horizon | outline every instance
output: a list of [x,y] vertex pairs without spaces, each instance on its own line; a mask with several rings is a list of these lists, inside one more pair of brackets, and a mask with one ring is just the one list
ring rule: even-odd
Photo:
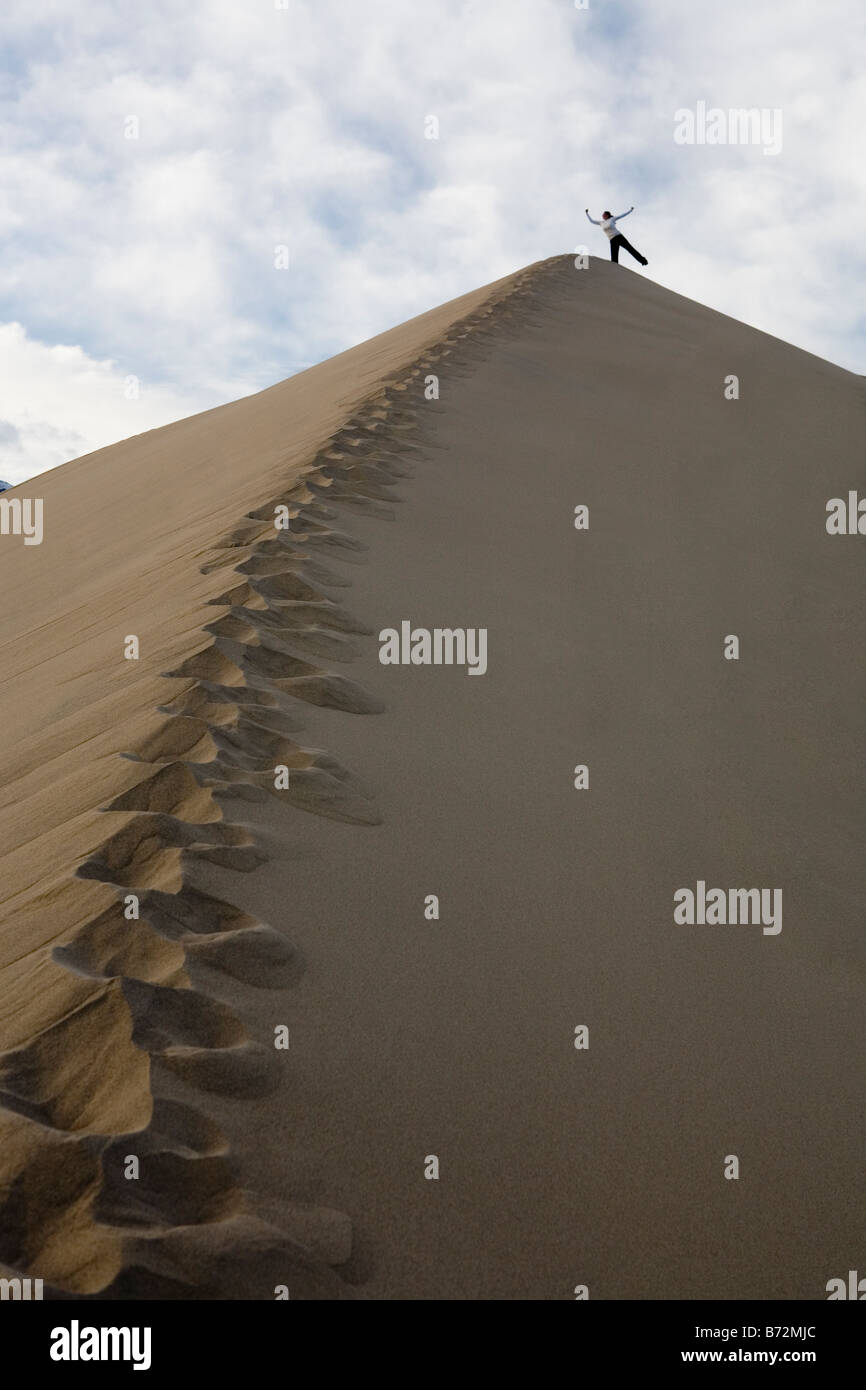
[[[0,482],[0,491],[13,489],[37,478],[66,467],[70,464],[84,460],[94,453],[121,446],[140,435],[150,434],[194,419],[215,410],[238,403],[250,397],[260,395],[305,373],[313,371],[335,358],[353,350],[362,348],[372,339],[365,339],[360,342],[340,349],[319,361],[300,368],[289,376],[263,385],[229,400],[217,401],[187,415],[182,416],[155,424],[137,432],[137,435],[125,436],[98,446],[84,454],[78,455],[47,468],[42,473],[14,482]],[[752,328],[754,332],[814,357],[821,362],[844,371],[850,370],[828,358],[824,358],[797,344],[737,319],[711,306],[681,295],[679,297],[702,308],[717,312],[746,328]],[[410,319],[397,324],[390,325],[373,336],[374,338],[395,329],[399,329],[412,320]],[[431,305],[412,317],[420,317],[424,314],[438,308],[443,308],[453,301],[445,301],[441,304]],[[546,259],[553,261],[561,258],[565,260],[577,259],[570,253],[562,253],[561,256],[554,256]],[[606,257],[590,254],[585,261],[595,260],[607,264]],[[531,267],[525,266],[516,269],[509,274],[518,275]],[[657,287],[672,294],[679,294],[665,286]],[[486,286],[476,286],[469,291],[482,289]]]
[[862,165],[851,157],[865,102],[850,53],[866,19],[853,0],[829,0],[817,30],[813,6],[735,2],[720,15],[674,0],[644,8],[617,0],[484,0],[470,8],[444,0],[426,26],[411,25],[407,0],[380,0],[350,11],[329,0],[310,7],[281,1],[242,13],[227,0],[206,0],[183,11],[167,0],[132,14],[116,0],[90,0],[85,14],[11,0],[6,9],[4,300],[0,328],[7,392],[0,420],[0,475],[16,485],[74,458],[264,389],[421,313],[552,254],[605,253],[604,236],[582,212],[636,205],[626,229],[648,253],[656,283],[860,375],[866,370],[866,332],[849,283],[866,268],[855,225]]

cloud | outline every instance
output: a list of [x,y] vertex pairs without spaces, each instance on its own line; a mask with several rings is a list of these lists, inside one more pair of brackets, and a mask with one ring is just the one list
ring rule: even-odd
[[0,378],[4,382],[3,418],[0,422],[0,477],[14,484],[92,450],[185,416],[200,408],[198,400],[123,373],[114,362],[93,360],[78,346],[46,345],[30,338],[21,324],[0,324]]
[[[709,9],[690,0],[592,0],[585,11],[564,0],[442,0],[429,8],[407,0],[291,0],[287,7],[233,0],[153,0],[145,7],[103,0],[72,8],[63,0],[5,0],[7,43],[0,113],[0,173],[4,188],[0,282],[7,310],[38,344],[74,343],[117,383],[132,373],[150,383],[147,410],[201,409],[266,385],[472,287],[584,241],[603,255],[607,244],[585,222],[582,208],[637,204],[628,235],[650,256],[653,279],[856,370],[866,370],[863,323],[851,288],[865,269],[857,216],[866,176],[857,146],[866,100],[854,56],[863,43],[866,18],[857,1],[737,0]],[[712,106],[781,109],[783,149],[770,158],[755,146],[676,145],[673,113],[700,101]],[[132,417],[102,390],[75,427],[43,396],[35,413],[67,442],[105,436]],[[51,435],[41,467],[51,467],[62,447]],[[276,247],[289,247],[289,270],[277,269]],[[38,467],[39,447],[32,433],[26,458]],[[438,139],[424,138],[430,115],[439,121]],[[39,392],[35,376],[18,389]]]

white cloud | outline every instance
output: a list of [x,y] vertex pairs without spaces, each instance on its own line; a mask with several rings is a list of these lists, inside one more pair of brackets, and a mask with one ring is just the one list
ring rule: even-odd
[[79,346],[48,346],[30,338],[20,323],[0,324],[0,379],[4,384],[0,400],[0,478],[13,484],[95,449],[187,415],[201,406],[198,401],[158,384],[133,380],[113,362],[90,359]]
[[[122,379],[130,371],[153,383],[150,406],[202,408],[262,386],[513,268],[586,242],[601,255],[607,244],[584,220],[583,206],[638,205],[628,233],[650,258],[650,274],[661,283],[860,371],[866,370],[863,327],[852,286],[864,277],[858,216],[866,175],[858,147],[866,99],[855,60],[866,26],[858,0],[731,0],[722,8],[691,0],[593,0],[585,12],[562,0],[443,0],[428,8],[410,0],[293,0],[285,11],[268,0],[152,0],[144,7],[106,0],[70,7],[65,0],[5,0],[8,78],[0,104],[0,174],[4,188],[0,284],[8,310],[41,343],[72,341]],[[781,108],[783,151],[768,158],[756,147],[676,146],[673,112],[701,100],[722,107]],[[98,394],[81,438],[104,437],[125,419]],[[43,398],[43,423],[62,434],[68,425]],[[274,246],[290,245],[291,270],[274,269]],[[440,140],[424,139],[424,119],[432,113],[440,120]],[[124,138],[129,115],[140,121],[139,139]],[[38,464],[36,436],[26,457]]]

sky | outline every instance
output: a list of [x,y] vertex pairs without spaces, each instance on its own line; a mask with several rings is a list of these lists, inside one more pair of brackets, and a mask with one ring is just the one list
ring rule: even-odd
[[[866,373],[866,254],[861,226],[866,168],[858,142],[866,123],[866,6],[856,0],[427,0],[39,0],[4,0],[0,35],[0,478],[16,483],[91,450],[265,387],[432,307],[537,260],[581,248],[607,256],[607,239],[584,215],[636,208],[621,229],[647,257],[655,281],[858,373]],[[763,133],[726,126],[729,111],[763,112]]]

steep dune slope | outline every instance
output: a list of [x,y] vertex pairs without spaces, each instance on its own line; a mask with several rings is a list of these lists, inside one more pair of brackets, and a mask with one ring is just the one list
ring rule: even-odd
[[[855,602],[860,538],[826,535],[825,502],[857,486],[865,391],[856,377],[601,261],[580,272],[563,256],[470,295],[264,393],[82,459],[38,480],[47,515],[41,548],[4,536],[1,708],[8,739],[0,818],[3,859],[0,1261],[91,1296],[268,1297],[283,1283],[294,1297],[559,1298],[588,1283],[593,1297],[821,1297],[825,1280],[854,1264],[862,1166],[850,1119],[857,1097],[864,975],[854,829],[863,802],[855,773],[864,624]],[[695,884],[783,888],[784,927],[676,925],[673,893]],[[381,665],[377,633],[406,621],[419,628],[486,628],[489,669]],[[742,1178],[724,1179],[726,1156],[739,1156]],[[575,765],[589,767],[589,789],[574,789]],[[740,637],[740,660],[723,657],[728,635]],[[728,375],[739,377],[740,399],[724,398]],[[589,1049],[574,1049],[577,1026],[589,1027]],[[123,660],[132,633],[141,657]],[[274,530],[279,503],[292,523]]]
[[[187,1107],[154,1116],[153,1058],[205,1085],[254,1089],[267,1062],[231,1013],[195,996],[184,965],[187,946],[233,964],[234,933],[255,925],[228,905],[205,903],[189,922],[189,900],[177,901],[187,865],[198,855],[249,870],[261,858],[246,834],[226,828],[207,785],[234,776],[232,746],[220,742],[220,730],[237,726],[245,702],[263,745],[252,765],[264,767],[283,740],[268,727],[292,727],[254,687],[235,698],[244,676],[215,643],[214,627],[238,635],[237,623],[219,616],[235,600],[264,611],[267,601],[234,568],[248,561],[252,582],[290,595],[307,589],[273,524],[277,502],[295,516],[312,497],[303,480],[349,476],[334,449],[351,424],[352,454],[392,449],[399,436],[403,394],[421,369],[411,365],[427,348],[447,354],[506,298],[517,304],[532,275],[526,271],[447,304],[268,391],[88,456],[7,493],[44,500],[44,541],[35,547],[10,534],[0,544],[2,682],[0,699],[6,739],[0,821],[3,857],[0,1020],[2,1128],[0,1260],[83,1292],[102,1288],[119,1272],[126,1225],[155,1229],[199,1220],[201,1172],[220,1168],[223,1200],[234,1200],[234,1180],[222,1157],[214,1164],[184,1137],[200,1121]],[[97,1206],[115,1178],[113,1136],[136,1133],[121,1149],[159,1155],[145,1166],[160,1184],[130,1223]],[[253,958],[267,963],[275,943],[257,933]],[[123,657],[128,636],[138,637],[140,659]],[[129,920],[128,891],[139,894],[139,918]],[[294,747],[287,756],[302,763],[313,760]],[[276,942],[277,966],[285,971],[283,943]]]

